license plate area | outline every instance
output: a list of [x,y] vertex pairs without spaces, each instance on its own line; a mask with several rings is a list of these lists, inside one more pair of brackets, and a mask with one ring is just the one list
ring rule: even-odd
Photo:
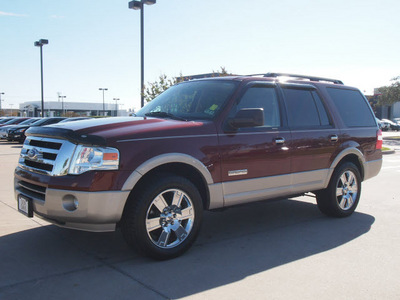
[[27,216],[28,217],[32,218],[33,216],[33,204],[32,199],[20,194],[19,196],[18,194],[18,211]]

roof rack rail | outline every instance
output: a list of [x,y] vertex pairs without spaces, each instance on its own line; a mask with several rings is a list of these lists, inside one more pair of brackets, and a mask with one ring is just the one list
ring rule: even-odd
[[262,75],[265,77],[278,77],[282,76],[289,77],[305,79],[307,79],[311,81],[321,81],[330,82],[335,84],[339,84],[343,85],[343,83],[341,80],[325,78],[321,77],[310,76],[293,74],[285,73],[267,73],[265,74],[256,74],[258,75]]

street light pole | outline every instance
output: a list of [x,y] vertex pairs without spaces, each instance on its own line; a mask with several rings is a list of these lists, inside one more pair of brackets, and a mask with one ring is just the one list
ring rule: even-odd
[[114,101],[116,101],[115,104],[115,116],[117,116],[118,112],[117,114],[118,110],[117,101],[121,100],[118,98],[113,98]]
[[130,1],[128,6],[130,9],[139,10],[141,11],[140,16],[140,20],[141,48],[141,107],[145,106],[144,105],[144,4],[151,5],[155,4],[157,0],[143,0],[139,1],[137,0],[133,0],[135,1]]
[[34,45],[35,46],[40,47],[40,56],[41,74],[41,107],[42,119],[44,116],[44,100],[43,81],[43,56],[42,49],[43,45],[49,44],[47,39],[40,39],[40,40],[35,42]]
[[104,92],[108,90],[108,88],[99,88],[99,90],[101,90],[103,94],[103,116],[105,116],[105,103]]
[[1,102],[5,100],[3,100],[1,99],[1,95],[2,95],[6,94],[4,92],[0,92],[0,117],[1,115]]
[[59,98],[61,98],[62,104],[62,115],[61,116],[65,115],[64,114],[64,99],[67,97],[65,96],[60,95]]

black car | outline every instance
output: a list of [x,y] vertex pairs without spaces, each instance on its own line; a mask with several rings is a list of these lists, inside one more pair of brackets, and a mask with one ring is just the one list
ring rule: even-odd
[[20,126],[31,125],[41,119],[42,118],[29,118],[25,120],[18,124],[15,124],[7,125],[0,127],[0,139],[6,139],[8,135],[9,130]]
[[9,129],[8,134],[7,140],[10,141],[18,141],[19,143],[23,143],[26,137],[25,135],[25,131],[29,128],[31,127],[44,126],[57,123],[65,119],[67,119],[63,117],[47,117],[49,118],[44,118],[30,125],[16,126],[15,128]]
[[2,127],[10,125],[16,125],[30,118],[24,117],[13,117],[4,122],[0,124],[0,127]]
[[0,125],[1,125],[15,118],[13,117],[2,117],[0,120]]

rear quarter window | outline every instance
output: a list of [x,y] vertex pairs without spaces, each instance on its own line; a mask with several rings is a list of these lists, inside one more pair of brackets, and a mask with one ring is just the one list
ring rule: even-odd
[[327,91],[334,103],[338,111],[340,116],[347,127],[369,127],[376,126],[375,120],[372,112],[369,105],[365,99],[359,91],[355,90],[350,90],[334,88],[327,88]]

